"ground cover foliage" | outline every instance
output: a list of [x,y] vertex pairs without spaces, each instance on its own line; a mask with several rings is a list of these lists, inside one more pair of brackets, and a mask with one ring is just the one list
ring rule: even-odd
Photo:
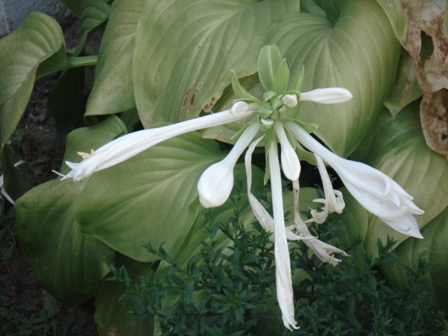
[[[161,245],[156,249],[149,243],[144,246],[148,253],[158,256],[159,272],[150,277],[144,276],[130,276],[124,265],[112,268],[113,276],[106,280],[122,282],[126,290],[120,297],[118,301],[129,300],[137,303],[137,309],[126,312],[138,320],[153,319],[160,324],[158,328],[162,335],[379,335],[440,335],[448,333],[448,322],[445,314],[430,295],[431,285],[424,277],[434,266],[419,258],[417,269],[401,264],[408,275],[404,290],[394,290],[381,278],[379,267],[397,260],[398,256],[392,252],[396,242],[389,238],[385,243],[377,241],[378,257],[370,257],[358,248],[362,243],[362,239],[354,239],[351,246],[344,247],[350,254],[359,256],[361,262],[355,262],[349,257],[344,257],[343,262],[337,267],[326,264],[310,253],[303,242],[292,242],[290,248],[292,262],[297,272],[294,278],[294,293],[296,298],[296,318],[302,328],[291,333],[281,327],[279,310],[275,303],[275,270],[273,245],[268,235],[256,221],[252,230],[246,230],[239,220],[239,215],[247,204],[241,206],[236,197],[234,213],[226,222],[216,222],[209,212],[202,213],[206,219],[203,229],[210,235],[201,245],[198,254],[191,256],[186,264],[171,258]],[[341,230],[340,215],[332,215],[326,224],[312,227],[316,234],[327,242],[345,233]],[[230,245],[221,249],[218,232],[230,238]]]

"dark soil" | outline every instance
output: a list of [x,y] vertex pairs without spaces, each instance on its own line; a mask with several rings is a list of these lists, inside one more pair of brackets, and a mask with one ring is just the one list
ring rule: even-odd
[[[5,221],[0,226],[0,242],[0,258],[1,262],[0,271],[0,335],[5,332],[9,335],[23,335],[19,331],[19,327],[30,321],[31,316],[37,317],[44,310],[43,298],[47,295],[45,289],[40,285],[27,261],[22,254],[16,240],[14,232],[13,221]],[[54,121],[49,115],[46,104],[48,95],[60,74],[54,74],[36,81],[29,105],[13,139],[9,144],[18,143],[23,156],[26,162],[26,169],[33,187],[56,177],[52,170],[60,171],[65,145],[65,134],[57,132]],[[64,319],[68,318],[72,319],[67,335],[97,335],[96,325],[94,319],[94,305],[92,300],[76,307],[66,307],[59,304],[55,324],[60,333],[60,325]],[[72,16],[64,19],[61,25],[65,35],[68,53],[72,52],[79,41],[80,32],[78,19]],[[97,55],[102,32],[98,32],[90,39],[86,49],[86,55]],[[93,68],[86,68],[86,98],[93,81]],[[3,200],[5,208],[4,214],[11,213],[12,206]],[[45,335],[44,330],[32,332],[32,335]],[[8,329],[7,322],[18,327]],[[49,330],[48,335],[54,335],[53,330]]]

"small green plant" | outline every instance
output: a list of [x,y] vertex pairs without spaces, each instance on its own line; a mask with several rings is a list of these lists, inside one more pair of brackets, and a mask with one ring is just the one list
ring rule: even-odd
[[[293,279],[296,319],[301,329],[291,332],[282,328],[280,311],[276,302],[274,250],[268,235],[256,221],[253,231],[247,231],[237,218],[242,208],[235,207],[234,216],[224,223],[215,223],[206,211],[207,225],[203,228],[209,231],[209,239],[201,244],[200,254],[192,256],[186,268],[179,267],[178,262],[172,259],[161,246],[156,249],[149,244],[145,246],[148,251],[160,258],[164,271],[158,272],[154,278],[141,278],[139,282],[130,278],[125,267],[112,267],[114,276],[109,279],[125,283],[126,291],[119,300],[127,299],[140,303],[140,309],[129,312],[140,318],[156,317],[162,335],[383,335],[440,335],[448,333],[448,324],[444,312],[438,311],[427,291],[429,284],[424,281],[425,274],[431,269],[431,265],[421,260],[417,269],[406,268],[409,276],[405,291],[392,290],[378,274],[377,266],[397,260],[397,256],[392,251],[396,242],[390,239],[384,245],[378,240],[378,258],[369,257],[357,248],[363,241],[357,238],[347,250],[353,254],[358,253],[364,262],[356,263],[348,256],[337,268],[323,262],[309,251],[303,242],[290,242],[290,251],[293,269],[301,270]],[[321,239],[328,240],[341,234],[338,215],[331,215],[327,224],[310,227]],[[230,238],[231,244],[225,249],[218,248],[220,233]]]
[[0,334],[6,336],[21,335],[58,336],[62,336],[66,335],[69,328],[74,322],[74,314],[69,314],[61,320],[58,319],[59,307],[55,298],[48,293],[46,293],[43,299],[43,309],[29,314],[29,316],[25,316],[14,313],[9,310],[6,298],[0,295]]

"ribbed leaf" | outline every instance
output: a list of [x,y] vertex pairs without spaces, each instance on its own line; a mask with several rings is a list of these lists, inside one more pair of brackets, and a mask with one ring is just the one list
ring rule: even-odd
[[394,77],[400,54],[400,47],[387,18],[380,6],[373,1],[365,0],[327,1],[316,1],[326,12],[328,19],[320,15],[298,14],[285,16],[279,24],[271,29],[272,33],[267,43],[277,45],[286,59],[291,70],[291,78],[295,79],[302,67],[305,66],[305,90],[335,86],[349,89],[354,97],[350,102],[334,105],[323,105],[310,102],[303,102],[298,119],[311,123],[317,124],[318,128],[315,133],[330,147],[341,156],[348,156],[362,140],[372,125],[382,106]]
[[[197,214],[190,214],[190,206],[197,196],[197,181],[204,170],[211,164],[225,156],[215,141],[203,140],[197,132],[166,141],[118,165],[94,174],[87,183],[77,204],[76,217],[85,233],[100,239],[112,248],[127,256],[140,261],[149,261],[154,258],[140,246],[150,241],[155,247],[165,242],[164,247],[171,255],[179,247],[174,244],[176,237],[186,235]],[[193,216],[193,220],[188,219],[189,214]]]
[[133,60],[133,82],[137,106],[143,125],[147,127],[161,120],[172,122],[188,119],[198,116],[202,109],[209,111],[230,81],[230,69],[234,70],[239,78],[256,72],[258,54],[266,42],[266,36],[271,28],[271,24],[286,15],[284,1],[273,0],[261,1],[247,1],[231,0],[225,1],[211,0],[170,0],[168,1],[146,1],[137,29],[135,52]]

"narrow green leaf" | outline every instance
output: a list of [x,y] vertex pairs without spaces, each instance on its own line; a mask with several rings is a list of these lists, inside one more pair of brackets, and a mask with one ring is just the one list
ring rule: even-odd
[[[274,86],[276,75],[282,61],[282,58],[279,50],[275,45],[270,45],[262,48],[259,55],[258,62],[258,72],[259,78],[261,82],[267,91],[275,91]],[[276,93],[281,93],[280,91]]]
[[276,93],[280,94],[284,93],[287,89],[289,82],[290,75],[288,66],[287,65],[285,58],[281,63],[275,76],[274,82],[273,85],[273,89]]
[[94,86],[88,100],[86,110],[86,116],[111,114],[125,111],[135,108],[134,90],[132,80],[132,60],[134,52],[135,38],[137,24],[144,4],[144,0],[115,0],[112,5],[110,16],[103,38],[99,53],[99,57],[96,70]]

